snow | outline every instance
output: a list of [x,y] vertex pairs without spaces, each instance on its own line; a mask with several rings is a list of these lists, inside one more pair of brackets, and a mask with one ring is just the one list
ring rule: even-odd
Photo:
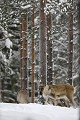
[[0,103],[0,120],[77,120],[79,119],[78,112],[79,114],[79,109],[77,108],[75,109],[71,107],[70,108],[57,106],[49,105],[43,105],[35,103],[24,104],[20,104],[4,103]]
[[5,46],[10,49],[12,47],[12,43],[8,37],[5,42]]
[[60,0],[61,4],[63,1],[64,3],[68,1],[66,0]]
[[27,5],[25,6],[21,6],[22,9],[27,9],[31,7],[31,5]]
[[6,54],[5,56],[0,50],[0,60],[4,61],[6,65],[7,59],[6,58]]

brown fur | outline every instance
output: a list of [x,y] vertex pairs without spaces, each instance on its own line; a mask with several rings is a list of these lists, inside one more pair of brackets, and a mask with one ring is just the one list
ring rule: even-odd
[[23,89],[19,90],[19,91],[17,95],[17,102],[22,103],[29,103],[30,101],[29,96],[26,89]]
[[[57,103],[55,102],[59,99],[65,99],[67,105],[68,107],[69,101],[73,107],[74,105],[75,107],[75,103],[73,98],[74,94],[74,87],[72,85],[68,84],[58,84],[54,85],[47,85],[44,87],[43,94],[43,98],[45,96],[47,96],[49,98],[53,98],[54,99],[54,103],[56,106]],[[45,97],[45,98],[46,98],[47,97]]]

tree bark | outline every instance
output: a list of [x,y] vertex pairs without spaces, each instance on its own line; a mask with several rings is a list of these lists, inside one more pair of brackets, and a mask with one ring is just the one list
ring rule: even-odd
[[50,84],[52,83],[52,45],[51,32],[51,25],[52,27],[51,20],[51,15],[49,11],[49,14],[47,16],[47,83]]
[[69,52],[68,50],[68,61],[69,59],[68,63],[69,61],[68,68],[68,78],[69,78],[68,82],[72,85],[72,72],[73,58],[73,15],[71,11],[70,11],[68,15],[68,42],[69,40],[68,48]]
[[45,15],[44,10],[45,4],[45,0],[40,0],[40,44],[39,49],[40,47],[39,52],[39,79],[45,86],[46,84],[46,26]]
[[78,92],[78,97],[77,95],[79,104],[80,107],[80,0],[78,0],[77,8],[78,10],[78,75],[79,73],[78,82],[78,89],[79,87]]
[[26,89],[27,85],[27,38],[26,40],[27,36],[27,33],[26,35],[27,31],[27,18],[26,14],[22,14],[21,19],[21,36],[20,34],[21,38],[21,42],[20,45],[21,43],[20,50],[20,75],[21,83],[21,87],[22,89]]
[[35,49],[34,51],[35,47],[34,49],[35,44],[34,37],[34,1],[32,1],[32,8],[33,6],[32,11],[32,103],[34,103],[35,91],[34,92],[35,88],[34,80],[35,74],[34,76],[35,72],[34,74],[35,61],[34,59],[35,57]]

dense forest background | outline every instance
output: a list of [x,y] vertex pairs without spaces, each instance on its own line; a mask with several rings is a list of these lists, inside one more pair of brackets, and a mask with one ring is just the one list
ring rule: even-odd
[[[16,98],[17,92],[20,88],[20,59],[20,51],[21,47],[20,38],[21,29],[21,18],[22,14],[26,14],[27,21],[26,25],[27,25],[26,37],[27,41],[27,54],[28,52],[27,59],[27,88],[29,91],[31,97],[32,87],[31,89],[32,83],[32,68],[34,68],[34,77],[33,75],[34,80],[33,83],[35,83],[35,101],[39,101],[39,85],[42,83],[46,83],[46,80],[48,84],[55,83],[53,84],[62,83],[67,83],[67,82],[75,86],[77,86],[77,94],[76,92],[77,99],[77,103],[79,103],[79,98],[80,92],[79,94],[80,76],[80,24],[80,5],[79,1],[73,0],[75,1],[69,0],[0,0],[0,92],[0,101],[3,102],[10,102],[14,103],[16,102]],[[44,13],[42,18],[40,10],[42,10],[41,1],[44,3]],[[40,69],[40,65],[44,66],[44,70]],[[43,77],[41,78],[40,74],[42,74],[44,73]],[[43,58],[47,58],[43,60],[43,65],[42,62]],[[32,58],[32,53],[34,53],[34,55]],[[41,18],[43,23],[42,25],[41,20]],[[44,53],[42,56],[42,52]],[[34,40],[33,42],[31,41]]]

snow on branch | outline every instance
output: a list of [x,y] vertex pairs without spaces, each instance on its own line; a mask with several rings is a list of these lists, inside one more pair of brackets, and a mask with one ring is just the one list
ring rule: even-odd
[[64,3],[68,1],[66,0],[60,0],[60,3]]
[[22,6],[20,7],[24,10],[27,9],[31,7],[31,5],[27,5],[26,6]]

